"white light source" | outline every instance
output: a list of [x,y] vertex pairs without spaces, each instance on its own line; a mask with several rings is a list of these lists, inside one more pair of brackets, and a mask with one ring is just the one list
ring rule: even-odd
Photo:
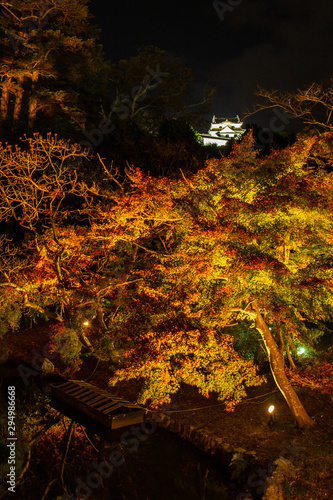
[[274,404],[273,406],[272,404],[268,409],[268,411],[270,415],[269,425],[274,425],[276,421],[275,410]]
[[89,320],[88,322],[87,320],[83,322],[84,327],[85,326],[88,326],[89,324]]
[[298,353],[300,354],[304,354],[305,353],[305,349],[306,348],[303,347],[299,348]]

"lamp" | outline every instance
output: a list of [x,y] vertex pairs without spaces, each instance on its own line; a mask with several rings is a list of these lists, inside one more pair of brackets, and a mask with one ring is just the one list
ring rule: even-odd
[[268,408],[268,411],[270,415],[269,425],[273,425],[276,422],[275,407],[276,406],[272,405]]

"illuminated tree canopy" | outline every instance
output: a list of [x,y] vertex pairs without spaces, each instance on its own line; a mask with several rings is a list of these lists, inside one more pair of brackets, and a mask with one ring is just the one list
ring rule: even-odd
[[1,148],[0,188],[4,195],[0,210],[1,220],[16,219],[25,230],[25,236],[19,247],[3,240],[0,271],[1,315],[8,318],[7,328],[17,327],[20,314],[41,315],[56,318],[60,324],[57,333],[82,339],[82,323],[85,317],[98,324],[99,335],[92,340],[95,355],[109,361],[114,370],[110,383],[137,378],[144,381],[139,401],[158,404],[169,399],[182,382],[197,386],[204,395],[215,390],[230,408],[245,395],[245,387],[261,383],[252,360],[244,359],[234,350],[232,328],[242,323],[252,325],[260,335],[266,348],[273,375],[290,408],[299,427],[308,428],[312,423],[285,375],[281,342],[289,343],[303,336],[310,339],[320,335],[321,323],[332,317],[332,228],[332,175],[329,171],[332,143],[330,135],[299,139],[295,145],[258,159],[250,135],[235,147],[230,157],[208,161],[206,166],[196,174],[179,180],[149,177],[136,168],[128,168],[126,181],[120,181],[112,170],[102,164],[108,183],[104,189],[87,185],[68,159],[82,155],[71,145],[50,137],[44,139],[36,135],[26,151]]

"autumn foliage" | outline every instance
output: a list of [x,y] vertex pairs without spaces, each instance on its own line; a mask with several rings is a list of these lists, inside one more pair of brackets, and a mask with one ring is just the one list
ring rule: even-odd
[[[169,400],[182,382],[194,385],[205,395],[215,390],[230,408],[245,395],[245,387],[262,382],[251,359],[244,359],[234,350],[232,327],[252,323],[256,316],[256,306],[274,339],[287,346],[298,339],[310,339],[320,334],[323,322],[329,320],[332,314],[333,271],[331,258],[333,238],[332,199],[333,179],[328,167],[331,161],[331,137],[327,134],[320,137],[300,138],[295,145],[258,159],[250,135],[234,148],[229,157],[208,161],[206,166],[195,175],[172,178],[153,178],[132,167],[128,167],[126,179],[121,179],[103,163],[98,167],[107,180],[104,188],[87,185],[81,177],[79,163],[74,167],[70,160],[84,154],[75,150],[75,146],[36,136],[25,151],[1,149],[1,190],[5,195],[0,214],[3,221],[14,219],[25,229],[24,239],[19,246],[3,239],[1,262],[1,314],[6,315],[10,295],[17,315],[41,315],[55,318],[80,339],[83,320],[87,319],[99,329],[93,345],[95,355],[110,362],[113,371],[110,383],[137,378],[143,382],[139,400],[158,404]],[[19,326],[13,320],[7,327]]]
[[292,383],[299,386],[304,387],[308,387],[312,389],[316,389],[328,395],[333,396],[333,367],[331,363],[324,363],[313,366],[309,369],[305,370],[303,367],[295,371],[289,370],[288,375]]

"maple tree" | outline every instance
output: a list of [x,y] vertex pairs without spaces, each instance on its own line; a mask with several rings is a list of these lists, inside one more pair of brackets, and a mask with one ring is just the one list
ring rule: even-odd
[[304,369],[300,369],[293,371],[288,372],[288,376],[292,382],[296,385],[309,387],[312,389],[317,389],[324,393],[329,394],[332,398],[333,392],[333,368],[332,363],[321,363],[310,368],[304,371]]
[[[173,204],[180,219],[173,228],[165,233],[159,244],[150,240],[149,261],[141,273],[145,278],[136,285],[138,291],[142,287],[143,296],[155,297],[162,309],[146,305],[146,315],[142,309],[144,301],[139,295],[124,313],[125,317],[116,327],[119,337],[122,330],[128,339],[127,362],[125,367],[116,372],[111,382],[131,376],[136,377],[146,375],[145,397],[163,391],[168,383],[177,386],[174,376],[177,370],[177,355],[171,358],[172,362],[163,373],[156,346],[151,350],[149,341],[164,351],[164,358],[171,326],[161,331],[161,325],[170,323],[169,316],[180,327],[194,323],[201,333],[206,332],[207,337],[199,343],[202,350],[209,344],[209,331],[214,330],[215,337],[223,338],[223,330],[228,325],[249,318],[262,337],[267,351],[273,375],[290,408],[299,427],[308,428],[314,423],[304,409],[286,376],[282,356],[274,337],[278,340],[279,328],[288,340],[297,338],[306,331],[310,336],[312,329],[307,326],[306,320],[314,324],[330,318],[332,311],[332,268],[331,263],[332,239],[332,176],[322,167],[323,157],[319,157],[315,169],[313,163],[320,142],[328,144],[328,135],[321,138],[300,139],[294,146],[257,161],[250,136],[236,147],[230,157],[208,162],[207,167],[191,178],[181,182],[154,181],[146,179],[151,189],[142,186],[142,179],[137,181],[144,198],[152,199],[152,193],[164,200],[165,208]],[[140,324],[147,314],[156,321],[153,331],[142,334]],[[184,341],[191,342],[184,332],[183,340],[178,334],[174,349],[178,350]],[[198,369],[203,387],[209,379],[202,366]],[[150,358],[151,368],[147,369],[146,355]],[[161,389],[155,388],[160,377]],[[137,334],[133,333],[133,318]],[[147,279],[152,284],[146,289]]]
[[[300,428],[310,427],[312,423],[286,376],[282,356],[276,341],[293,342],[301,337],[318,335],[314,326],[330,318],[332,313],[332,174],[328,172],[332,148],[331,138],[327,134],[320,137],[300,138],[293,146],[258,160],[250,135],[234,148],[230,157],[208,161],[206,167],[189,177],[175,179],[151,177],[134,168],[127,169],[127,181],[122,183],[101,160],[101,165],[108,180],[103,189],[87,185],[80,177],[79,169],[67,168],[65,159],[84,154],[71,145],[53,138],[44,139],[38,136],[31,140],[27,151],[1,149],[1,188],[4,195],[1,207],[1,219],[16,218],[27,231],[20,249],[8,245],[1,257],[1,311],[8,307],[8,295],[13,297],[18,311],[39,313],[59,320],[58,345],[67,336],[83,339],[82,324],[85,319],[93,320],[99,328],[92,341],[95,355],[110,362],[114,370],[110,383],[137,378],[144,382],[138,400],[157,404],[168,401],[182,382],[194,385],[205,395],[214,390],[230,410],[245,394],[246,386],[262,383],[252,359],[244,359],[233,349],[233,326],[252,324],[263,340],[274,377]],[[77,358],[72,351],[69,357],[72,364]]]
[[[253,362],[241,359],[233,350],[230,337],[216,338],[212,328],[201,332],[198,323],[185,325],[170,319],[170,324],[155,322],[150,326],[150,306],[142,296],[134,315],[126,322],[126,312],[142,293],[139,284],[142,280],[146,287],[147,300],[150,300],[149,281],[150,258],[156,252],[144,244],[147,238],[152,242],[182,218],[175,214],[172,200],[167,204],[159,191],[153,190],[140,171],[127,172],[131,183],[124,193],[124,186],[119,185],[117,190],[102,193],[80,181],[75,170],[66,167],[66,160],[77,153],[75,147],[53,138],[44,139],[37,135],[28,141],[28,150],[4,148],[0,151],[3,160],[1,173],[3,200],[1,207],[1,219],[15,218],[27,232],[20,248],[14,248],[10,241],[4,242],[0,270],[1,311],[5,315],[8,310],[8,296],[18,318],[23,313],[32,316],[37,313],[57,320],[60,326],[54,330],[54,346],[62,348],[63,359],[75,363],[80,352],[76,339],[83,339],[82,325],[85,319],[96,319],[102,334],[94,346],[96,355],[122,363],[129,355],[129,346],[138,341],[135,333],[125,330],[135,325],[143,339],[149,339],[151,335],[161,333],[165,347],[159,351],[153,347],[142,359],[142,375],[137,370],[136,375],[149,378],[150,388],[141,394],[141,400],[168,401],[171,390],[177,390],[182,379],[197,384],[207,395],[209,390],[215,390],[232,404],[246,394],[241,381],[260,383]],[[12,316],[7,328],[19,326]],[[137,182],[144,184],[143,192],[138,194]],[[165,307],[172,308],[171,297],[167,297]],[[146,307],[146,315],[138,325],[138,319]],[[207,343],[207,350],[200,349],[199,342]],[[130,378],[134,373],[127,370],[125,377]],[[169,360],[177,360],[177,370]],[[204,365],[208,376],[201,374]],[[107,169],[108,176],[112,179],[112,171]],[[174,382],[165,384],[169,377]],[[141,356],[137,351],[130,355]],[[66,336],[69,342],[63,346]]]

